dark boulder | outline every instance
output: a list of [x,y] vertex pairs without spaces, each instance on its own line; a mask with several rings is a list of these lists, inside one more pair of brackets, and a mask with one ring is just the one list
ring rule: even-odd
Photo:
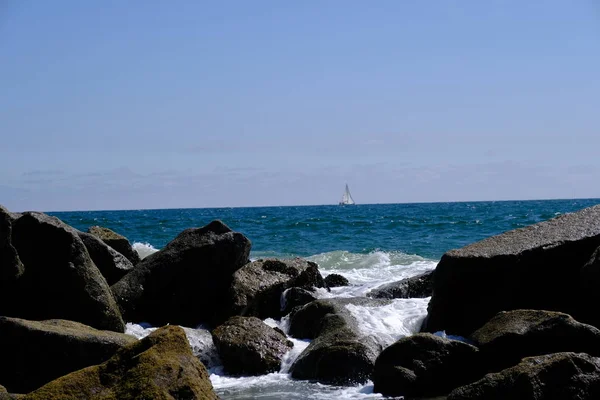
[[389,304],[385,301],[362,298],[340,298],[336,299],[322,299],[311,302],[296,312],[291,319],[290,332],[294,337],[314,339],[293,364],[291,368],[292,377],[297,379],[314,380],[328,384],[352,385],[358,383],[363,383],[370,379],[375,359],[383,347],[373,338],[361,333],[356,321],[345,306],[350,304],[368,307],[374,307]]
[[0,292],[2,289],[3,285],[7,285],[15,281],[23,274],[24,268],[15,248],[12,243],[12,225],[16,217],[2,206],[0,206]]
[[385,396],[432,396],[445,395],[455,388],[470,382],[482,376],[479,360],[478,348],[462,342],[439,337],[425,333],[421,333],[401,339],[383,350],[376,360],[373,376],[374,391]]
[[563,352],[584,352],[597,357],[600,356],[600,330],[590,325],[579,323],[570,316],[564,313],[536,310],[516,310],[505,312],[500,312],[482,327],[473,333],[470,338],[480,349],[490,371],[496,371],[516,365],[524,357]]
[[107,228],[98,226],[93,226],[88,229],[88,233],[97,237],[109,246],[124,256],[134,265],[138,264],[141,260],[137,251],[132,246],[128,239],[121,235]]
[[61,376],[80,369],[86,367],[104,362],[114,355],[120,348],[137,341],[135,337],[110,331],[100,331],[79,323],[65,320],[30,321],[14,318],[0,317],[0,383],[10,391],[17,393],[27,393]]
[[491,373],[486,375],[480,380],[452,391],[447,400],[494,400],[517,399],[540,400],[577,400],[596,399],[600,398],[600,359],[592,357],[584,353],[556,353],[547,355],[525,358],[518,365],[497,373]]
[[249,375],[260,375],[279,371],[281,366],[281,360],[285,353],[293,347],[292,343],[279,331],[267,325],[256,317],[244,317],[236,316],[229,319],[212,332],[214,342],[226,371],[232,374]]
[[433,272],[428,272],[419,275],[381,286],[367,293],[367,297],[376,298],[392,299],[397,298],[424,298],[432,296],[433,286]]
[[108,284],[111,285],[115,283],[131,270],[134,266],[126,257],[109,246],[97,237],[91,234],[82,232],[78,232],[79,236],[83,242],[92,260],[105,278]]
[[228,290],[232,281],[233,273],[247,263],[251,245],[250,241],[240,233],[234,232],[220,221],[214,221],[204,227],[185,230],[181,233],[163,249],[147,257],[111,288],[127,320],[138,322],[148,322],[153,325],[174,324],[193,327],[201,323],[216,324],[226,319],[228,310]]
[[315,263],[298,258],[286,260],[270,259],[254,261],[244,266],[234,273],[230,292],[232,300],[232,306],[231,315],[255,316],[262,319],[270,317],[277,318],[282,316],[281,298],[284,291],[289,288],[294,287],[306,288],[324,287],[325,283]]
[[579,318],[584,321],[597,327],[600,327],[600,314],[597,309],[597,305],[600,304],[600,292],[598,289],[600,286],[600,247],[598,247],[587,262],[581,269],[579,282],[581,289],[579,296],[581,303],[585,305],[582,307],[582,314]]
[[349,285],[349,283],[348,279],[341,275],[337,274],[328,274],[324,279],[325,284],[327,288],[340,287]]
[[124,333],[125,326],[115,300],[105,279],[91,259],[87,250],[76,230],[54,217],[35,212],[27,212],[12,223],[12,243],[24,267],[22,275],[12,283],[2,285],[0,296],[0,315],[36,320],[63,319],[80,322],[98,329],[111,330]]
[[177,326],[166,326],[155,331],[148,336],[137,342],[120,349],[112,358],[102,364],[85,368],[57,379],[26,395],[24,400],[69,400],[98,398],[126,400],[143,399],[169,400],[178,399],[218,399],[213,389],[206,370],[200,361],[193,355],[183,330]]
[[563,215],[545,222],[503,233],[472,244],[457,250],[452,250],[443,255],[434,273],[434,290],[428,309],[428,316],[423,330],[432,332],[444,330],[451,334],[467,336],[501,311],[520,309],[538,309],[564,312],[585,323],[591,322],[589,316],[597,313],[595,304],[581,300],[580,271],[600,244],[600,206],[594,206],[577,212]]
[[298,309],[303,306],[317,299],[314,293],[308,290],[301,288],[293,287],[285,290],[282,296],[283,302],[283,310],[282,314],[287,315]]

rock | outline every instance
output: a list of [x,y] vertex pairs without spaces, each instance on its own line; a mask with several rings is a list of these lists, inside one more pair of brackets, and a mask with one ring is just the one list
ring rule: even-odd
[[600,285],[600,246],[594,252],[590,258],[582,268],[580,273],[580,277],[579,281],[581,289],[580,293],[580,301],[585,305],[582,309],[582,314],[580,318],[588,323],[600,328],[600,315],[597,311],[596,305],[600,303],[600,292],[597,290]]
[[432,296],[433,286],[433,272],[428,272],[419,275],[381,286],[369,292],[366,296],[373,298],[382,298],[386,299],[403,298],[424,298]]
[[79,323],[65,320],[31,321],[16,318],[0,317],[0,353],[2,361],[0,365],[0,383],[12,392],[21,393],[27,393],[61,376],[80,369],[86,367],[104,362],[114,355],[120,348],[137,341],[134,337],[120,333],[109,331],[100,331]]
[[568,315],[563,313],[537,310],[516,310],[507,312],[500,312],[482,327],[473,333],[470,338],[480,349],[490,371],[497,371],[517,364],[523,357],[562,352],[584,352],[597,357],[600,356],[600,330],[592,326],[578,322]]
[[267,325],[256,317],[242,317],[236,316],[229,319],[212,332],[214,342],[226,371],[232,374],[249,375],[260,375],[279,371],[281,366],[281,360],[284,354],[294,346],[282,333]]
[[148,322],[154,325],[173,324],[194,327],[201,323],[216,324],[226,319],[229,304],[227,296],[232,280],[233,273],[247,263],[251,245],[250,241],[240,233],[234,232],[220,221],[214,221],[204,227],[185,230],[181,233],[163,249],[147,257],[111,288],[128,321],[141,322]]
[[291,321],[290,332],[294,337],[314,339],[300,355],[291,368],[292,377],[296,379],[313,380],[328,384],[345,385],[352,385],[365,382],[370,379],[376,357],[383,347],[372,338],[361,333],[354,318],[345,306],[350,304],[369,307],[373,307],[388,304],[388,302],[363,298],[338,298],[316,300],[306,305],[294,314]]
[[0,293],[0,315],[36,320],[54,319],[58,318],[80,322],[98,329],[124,332],[125,326],[115,300],[105,279],[90,258],[86,248],[75,229],[65,224],[57,218],[35,212],[27,212],[12,223],[12,242],[24,267],[22,275],[15,281],[2,287]]
[[426,333],[421,333],[401,339],[383,350],[376,361],[373,375],[374,391],[385,396],[430,396],[445,395],[455,388],[470,382],[483,375],[480,371],[478,349],[471,345],[462,342],[439,337]]
[[166,400],[180,399],[219,399],[214,392],[205,367],[192,353],[183,330],[177,326],[166,326],[155,331],[141,340],[121,349],[111,358],[102,364],[85,368],[57,379],[26,395],[24,400],[69,400],[97,398],[126,400],[141,399]]
[[108,284],[111,285],[115,283],[131,270],[134,266],[126,257],[109,246],[97,237],[91,234],[82,232],[78,232],[78,235],[85,245],[92,260],[105,278]]
[[339,287],[346,286],[350,285],[348,279],[338,274],[328,274],[324,279],[326,287],[330,288],[335,287]]
[[283,310],[282,314],[287,315],[298,309],[303,306],[317,299],[314,294],[314,293],[308,290],[296,287],[293,287],[285,290],[282,296],[283,300]]
[[128,239],[121,235],[107,228],[98,226],[93,226],[88,229],[88,233],[97,237],[109,246],[124,256],[134,265],[138,264],[141,260],[137,251],[132,246]]
[[583,353],[558,353],[547,355],[525,358],[518,365],[500,372],[488,374],[480,380],[452,391],[447,400],[476,400],[529,399],[533,400],[596,399],[600,398],[600,360]]
[[24,268],[15,248],[12,243],[12,225],[15,219],[15,216],[3,207],[0,205],[0,290],[2,290],[2,286],[13,282],[16,280],[23,274]]
[[325,286],[324,280],[318,270],[318,264],[298,258],[287,260],[270,259],[254,261],[244,266],[234,273],[230,292],[233,302],[231,315],[255,316],[264,319],[269,317],[278,318],[282,316],[281,298],[283,293],[287,288],[294,287],[309,288]]
[[422,330],[432,332],[444,330],[451,334],[467,336],[499,312],[518,309],[539,309],[565,312],[582,322],[588,322],[587,317],[597,312],[595,304],[581,301],[580,270],[600,244],[600,209],[599,205],[523,228],[518,229],[485,239],[457,250],[452,250],[443,255],[434,273],[434,290],[428,309],[428,316]]

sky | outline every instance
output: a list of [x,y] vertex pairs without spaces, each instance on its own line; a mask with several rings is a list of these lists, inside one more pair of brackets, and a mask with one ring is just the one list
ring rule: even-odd
[[600,197],[600,0],[442,0],[432,1],[400,0],[356,1],[350,0],[258,1],[158,1],[0,0],[0,203],[12,211],[36,210],[40,211],[337,204],[347,182],[357,204]]

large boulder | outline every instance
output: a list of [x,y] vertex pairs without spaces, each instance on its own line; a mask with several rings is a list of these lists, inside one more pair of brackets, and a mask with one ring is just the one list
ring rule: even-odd
[[218,399],[213,389],[206,370],[202,364],[192,353],[183,329],[177,326],[166,326],[155,331],[143,339],[119,350],[112,358],[102,364],[85,368],[57,379],[26,395],[24,400],[73,400],[97,398],[126,400],[143,399],[163,400],[186,399]]
[[432,396],[445,395],[455,388],[470,382],[483,375],[480,371],[478,349],[472,345],[426,333],[421,333],[401,339],[383,350],[376,360],[373,376],[374,391],[385,396]]
[[2,206],[0,206],[0,290],[2,290],[3,285],[9,284],[15,281],[23,274],[24,268],[15,248],[12,243],[12,225],[16,217]]
[[260,375],[279,371],[281,366],[281,360],[285,353],[294,346],[281,332],[267,325],[256,317],[244,317],[236,316],[229,319],[212,332],[214,342],[226,371],[232,374],[249,375]]
[[121,235],[107,228],[98,226],[93,226],[88,229],[88,233],[97,237],[109,246],[124,256],[134,265],[135,265],[141,261],[139,254],[132,246],[128,239]]
[[105,278],[108,284],[111,285],[115,283],[131,270],[134,266],[125,256],[115,250],[97,237],[91,234],[82,232],[77,232],[83,242],[92,260]]
[[316,263],[297,258],[286,260],[270,259],[254,261],[244,266],[234,273],[230,292],[232,300],[232,315],[256,316],[262,319],[270,317],[277,318],[282,316],[281,298],[284,291],[289,288],[294,287],[306,288],[324,287],[325,283],[319,271]]
[[598,247],[586,263],[581,270],[579,283],[581,288],[580,295],[580,301],[585,305],[581,310],[583,315],[579,316],[582,320],[595,326],[600,328],[600,313],[595,305],[600,304],[600,292],[597,287],[600,287],[600,247]]
[[23,318],[32,320],[63,319],[80,322],[98,329],[124,332],[125,326],[116,302],[105,279],[91,259],[84,244],[75,229],[65,224],[55,217],[35,212],[26,212],[12,223],[12,243],[24,267],[23,272],[15,281],[1,285],[0,292],[0,315]]
[[393,299],[396,298],[424,298],[432,296],[433,286],[433,272],[428,272],[422,274],[395,282],[389,283],[374,289],[367,294],[368,297],[375,298]]
[[444,330],[449,333],[466,336],[481,326],[500,311],[519,309],[539,309],[565,312],[582,322],[589,322],[589,315],[597,314],[596,305],[581,300],[580,274],[582,267],[600,244],[600,206],[595,206],[573,213],[565,214],[553,219],[491,237],[456,250],[452,250],[443,255],[434,273],[434,284],[433,295],[428,308],[428,316],[423,327],[425,331],[433,332]]
[[565,313],[536,310],[515,310],[506,312],[501,312],[495,316],[482,327],[473,333],[470,338],[480,349],[490,371],[497,371],[517,364],[523,357],[562,352],[584,352],[597,357],[600,356],[600,330],[590,325],[580,323]]
[[563,400],[567,399],[590,400],[600,398],[600,359],[588,355],[584,353],[556,353],[547,355],[525,358],[518,365],[497,373],[488,374],[478,381],[455,389],[448,395],[448,400],[494,400],[517,399],[540,400]]
[[204,227],[185,230],[181,233],[163,249],[147,257],[112,287],[113,292],[127,320],[137,322],[148,322],[154,325],[161,325],[169,323],[193,327],[201,323],[216,324],[226,319],[228,304],[227,296],[234,272],[247,263],[251,245],[250,241],[240,233],[234,232],[220,221],[214,221]]
[[99,364],[109,359],[121,348],[137,341],[134,337],[120,333],[109,331],[100,331],[79,323],[65,320],[31,321],[16,318],[0,317],[0,351],[2,362],[0,362],[0,384],[4,385],[9,391],[17,393],[27,393],[61,376],[88,366]]
[[308,304],[296,312],[291,319],[290,332],[294,337],[314,339],[300,355],[291,367],[292,378],[307,380],[314,380],[328,384],[353,385],[357,383],[363,383],[370,379],[376,358],[383,346],[373,338],[362,333],[346,306],[350,304],[368,307],[374,307],[389,304],[385,301],[362,298],[318,299]]

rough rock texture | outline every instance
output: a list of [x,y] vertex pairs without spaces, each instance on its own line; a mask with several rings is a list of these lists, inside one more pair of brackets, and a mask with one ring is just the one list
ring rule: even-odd
[[0,205],[0,291],[3,284],[9,284],[15,281],[22,275],[24,268],[18,255],[17,252],[12,243],[12,225],[15,219],[15,216],[3,207]]
[[330,288],[335,287],[347,286],[350,284],[349,283],[348,279],[338,274],[328,274],[324,279],[326,287]]
[[79,237],[83,242],[92,260],[105,278],[108,284],[111,285],[118,281],[134,267],[132,263],[123,255],[115,250],[97,237],[91,234],[82,232],[78,232]]
[[400,298],[425,298],[432,295],[433,287],[433,272],[429,272],[381,286],[369,292],[366,296],[373,298],[383,298],[387,299]]
[[145,321],[157,326],[168,323],[186,326],[196,326],[201,323],[216,324],[226,319],[227,311],[227,296],[234,272],[247,263],[251,245],[250,241],[240,233],[234,232],[220,221],[214,221],[204,227],[185,230],[181,233],[163,249],[147,257],[111,288],[128,321]]
[[267,325],[256,317],[241,317],[237,316],[229,319],[212,332],[214,342],[226,371],[232,374],[251,375],[259,375],[279,371],[281,366],[281,360],[284,354],[293,347],[292,343],[279,331]]
[[37,320],[41,320],[58,318],[75,321],[100,329],[124,332],[125,326],[115,300],[105,279],[91,259],[76,230],[57,219],[41,213],[27,212],[12,223],[12,242],[24,267],[22,274],[16,281],[0,286],[0,315]]
[[282,314],[287,315],[297,310],[303,306],[315,300],[316,300],[315,294],[308,290],[296,287],[292,287],[284,291],[282,296],[284,305]]
[[290,332],[294,337],[314,339],[310,344],[300,355],[291,368],[292,377],[297,379],[316,380],[323,383],[349,385],[366,382],[371,376],[375,359],[383,347],[372,338],[362,334],[359,329],[355,320],[346,307],[350,304],[368,307],[373,307],[388,304],[386,301],[361,298],[319,299],[308,304],[296,312],[291,319]]
[[120,348],[137,341],[134,337],[120,333],[109,331],[100,331],[79,323],[65,320],[31,321],[16,318],[0,317],[0,381],[10,392],[21,393],[27,393],[61,376],[85,367],[101,363],[113,356]]
[[479,381],[457,388],[450,393],[447,400],[497,400],[516,399],[539,400],[590,400],[600,398],[600,360],[583,353],[558,353],[547,355],[525,358],[516,366],[497,373],[488,374]]
[[580,317],[582,320],[595,326],[600,328],[600,313],[597,312],[597,308],[595,305],[600,304],[600,292],[598,289],[600,286],[600,247],[598,247],[586,263],[581,270],[579,283],[581,288],[580,295],[580,301],[590,307],[582,307],[582,315]]
[[281,296],[287,288],[294,287],[309,288],[325,286],[324,280],[318,270],[318,264],[298,258],[287,260],[270,259],[254,261],[244,266],[235,272],[230,290],[232,301],[231,315],[255,316],[262,319],[270,317],[277,318],[282,317]]
[[183,329],[177,326],[166,326],[155,331],[143,339],[120,350],[110,359],[102,364],[77,371],[55,380],[23,397],[27,400],[69,400],[82,399],[123,400],[146,399],[160,400],[217,399],[205,368],[202,364],[192,353]]
[[422,333],[403,338],[383,350],[376,361],[373,375],[374,391],[385,396],[430,396],[445,395],[455,388],[470,382],[482,376],[479,366],[479,355],[476,347],[462,342],[439,337],[426,333]]
[[485,323],[498,312],[517,309],[540,309],[566,312],[581,322],[591,322],[588,316],[597,314],[595,304],[581,300],[580,272],[582,267],[600,244],[600,206],[595,206],[570,214],[565,214],[547,221],[501,234],[444,254],[434,273],[434,290],[428,309],[428,317],[422,329],[431,332],[444,330],[448,333],[466,336]]
[[480,349],[490,371],[497,371],[517,364],[523,357],[562,352],[584,352],[597,357],[600,356],[600,330],[590,325],[579,323],[570,316],[564,313],[536,310],[517,310],[506,312],[500,312],[482,327],[473,333],[470,338]]
[[98,226],[93,226],[88,229],[88,233],[92,234],[100,239],[109,246],[124,256],[134,265],[135,265],[141,261],[140,257],[136,250],[135,251],[127,238],[107,228]]

